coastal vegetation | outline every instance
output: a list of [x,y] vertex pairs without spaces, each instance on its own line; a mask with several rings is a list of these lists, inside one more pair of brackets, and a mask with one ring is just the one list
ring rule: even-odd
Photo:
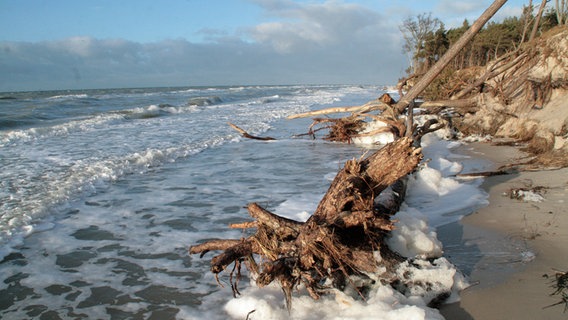
[[[528,5],[523,8],[523,13],[518,17],[509,17],[499,21],[489,21],[446,67],[442,75],[426,88],[422,96],[429,100],[437,100],[449,98],[456,91],[456,87],[478,73],[494,60],[520,50],[524,47],[535,45],[534,41],[537,37],[558,26],[567,25],[568,5],[556,1],[556,6],[545,7],[549,1],[544,1],[537,7],[530,0]],[[413,79],[418,78],[431,68],[458,40],[472,26],[466,18],[461,26],[453,28],[446,29],[444,22],[428,13],[423,13],[413,17],[407,17],[399,27],[404,40],[403,51],[408,55],[410,64],[407,70],[407,79]],[[452,78],[458,72],[460,79]],[[456,82],[452,80],[461,80]]]
[[[554,6],[545,7],[549,1],[543,1],[536,7],[530,1],[520,17],[510,17],[498,22],[489,22],[445,67],[419,94],[426,102],[421,105],[427,113],[454,115],[449,120],[456,131],[463,135],[475,135],[505,138],[511,144],[522,145],[532,156],[523,163],[527,168],[548,167],[563,167],[568,165],[568,109],[563,102],[568,94],[568,63],[565,58],[568,47],[568,9],[565,1],[556,1]],[[408,53],[412,63],[406,76],[398,84],[400,92],[409,90],[427,75],[455,42],[456,38],[467,30],[469,22],[465,20],[461,27],[446,30],[442,21],[429,14],[422,14],[412,18],[406,19],[400,27],[405,39],[404,51]]]

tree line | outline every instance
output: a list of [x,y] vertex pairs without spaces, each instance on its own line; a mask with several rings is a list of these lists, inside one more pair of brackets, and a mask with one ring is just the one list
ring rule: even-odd
[[[524,6],[522,14],[518,17],[508,17],[499,22],[489,22],[461,52],[453,60],[446,69],[457,70],[479,66],[484,66],[490,61],[502,55],[516,50],[522,43],[532,40],[535,36],[548,30],[558,25],[568,25],[568,2],[564,0],[555,0],[555,5],[546,9],[546,4],[552,0],[543,0],[541,4],[534,6],[530,0],[528,5]],[[407,70],[407,75],[420,75],[426,72],[470,27],[470,22],[466,19],[460,27],[446,29],[444,24],[440,19],[433,17],[431,13],[425,13],[405,19],[400,27],[404,39],[403,50],[409,57],[410,66]]]

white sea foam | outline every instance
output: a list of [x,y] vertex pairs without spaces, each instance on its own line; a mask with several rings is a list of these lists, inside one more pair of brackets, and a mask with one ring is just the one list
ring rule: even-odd
[[15,143],[24,143],[56,136],[66,136],[73,132],[88,131],[96,128],[102,125],[107,125],[115,121],[124,119],[124,116],[120,114],[105,114],[101,115],[98,115],[91,118],[68,121],[64,124],[55,125],[50,127],[43,127],[20,130],[7,131],[3,133],[0,139],[0,148]]
[[288,312],[283,302],[284,298],[283,293],[277,285],[273,284],[262,289],[256,288],[253,283],[249,288],[242,291],[242,296],[228,302],[224,307],[231,319],[241,319],[245,318],[254,319],[398,319],[444,319],[437,310],[427,307],[424,301],[429,301],[441,294],[452,293],[448,301],[454,301],[458,299],[457,292],[467,287],[467,281],[446,258],[438,258],[431,263],[424,260],[416,260],[403,263],[397,270],[398,277],[404,281],[409,288],[404,294],[378,281],[372,287],[366,300],[362,300],[354,291],[348,291],[331,290],[329,294],[323,296],[318,300],[313,300],[301,286],[297,295],[293,296],[292,301],[293,308]]
[[435,230],[428,222],[428,218],[415,208],[404,205],[401,209],[395,216],[396,221],[395,225],[396,229],[391,232],[391,235],[387,242],[390,248],[404,256],[409,258],[418,257],[424,259],[441,257],[443,253],[443,248],[442,244],[437,238],[437,234]]
[[[397,269],[398,276],[407,284],[400,292],[378,282],[373,288],[367,301],[363,301],[355,294],[351,296],[345,292],[335,291],[315,302],[306,292],[300,291],[293,299],[293,309],[289,315],[283,303],[283,295],[277,286],[259,289],[253,284],[243,292],[242,296],[228,302],[225,308],[233,319],[280,319],[294,318],[301,319],[444,319],[437,310],[427,307],[427,303],[441,294],[449,294],[448,302],[459,300],[459,292],[468,286],[467,280],[447,259],[443,258],[443,247],[437,236],[435,226],[448,223],[458,219],[473,208],[487,204],[487,195],[475,185],[467,185],[447,176],[458,172],[463,168],[459,163],[446,159],[452,156],[450,149],[457,147],[455,143],[440,141],[431,134],[426,140],[428,153],[439,170],[427,167],[422,168],[410,181],[407,201],[395,216],[396,227],[387,242],[392,249],[413,260],[407,261]],[[293,211],[300,208],[295,202],[287,201],[280,205]],[[291,213],[287,217],[295,217]]]
[[[261,133],[270,129],[269,122],[297,112],[303,112],[313,104],[324,104],[335,100],[344,93],[317,87],[314,91],[289,97],[285,102],[264,104],[254,108],[256,98],[239,105],[232,104],[211,106],[208,110],[199,107],[150,104],[145,107],[128,108],[70,120],[58,125],[2,132],[0,144],[9,156],[13,149],[14,155],[5,158],[23,159],[5,164],[0,175],[2,188],[0,195],[2,202],[0,216],[0,245],[2,249],[2,257],[21,245],[23,240],[43,218],[48,217],[69,199],[96,193],[98,189],[131,174],[144,174],[151,169],[226,143],[239,141],[238,135],[231,131],[225,123],[230,119],[252,133]],[[195,131],[199,137],[212,129],[208,126],[216,121],[223,125],[224,129],[214,128],[219,134],[206,135],[206,139],[195,140]],[[144,119],[164,112],[182,116],[181,118]],[[204,120],[183,115],[199,111]],[[118,99],[116,94],[98,96],[99,99]],[[138,114],[137,121],[127,121],[130,115]],[[80,98],[84,96],[66,96],[54,97],[58,99],[65,97]],[[50,181],[47,186],[37,181]],[[18,172],[21,177],[13,176],[13,172]],[[304,90],[303,86],[298,86],[297,90]],[[220,90],[211,87],[211,92]],[[136,97],[129,93],[125,97]],[[160,98],[154,93],[149,96]],[[168,128],[167,132],[162,131],[164,127]]]
[[394,141],[394,134],[388,130],[383,132],[377,133],[380,130],[385,130],[389,127],[385,122],[379,121],[371,121],[367,125],[361,133],[363,135],[375,132],[375,133],[371,135],[353,138],[353,142],[358,144],[369,145],[375,144],[384,145]]
[[62,95],[57,95],[49,97],[48,99],[54,100],[65,99],[77,99],[86,98],[89,96],[86,94],[66,94]]
[[433,134],[428,134],[422,138],[423,151],[426,163],[409,179],[407,196],[406,200],[409,206],[417,208],[423,214],[429,218],[429,223],[435,227],[455,221],[479,208],[488,204],[488,195],[480,188],[481,180],[461,181],[455,178],[456,174],[462,172],[463,164],[458,162],[464,158],[451,152],[460,144],[443,140]]
[[545,200],[545,198],[540,194],[532,190],[516,189],[515,189],[511,191],[511,197],[522,201],[529,202],[541,202]]
[[130,174],[143,174],[153,167],[159,166],[166,162],[174,161],[178,158],[197,153],[219,142],[214,139],[200,145],[184,146],[162,150],[149,149],[139,153],[135,153],[119,158],[92,162],[81,160],[74,162],[61,177],[51,177],[53,184],[48,190],[38,193],[21,195],[27,200],[14,198],[10,203],[4,203],[1,207],[10,206],[11,210],[0,216],[0,232],[1,258],[22,244],[24,238],[39,228],[34,226],[38,219],[46,217],[50,213],[53,206],[64,204],[68,200],[78,196],[96,193],[97,188],[107,183],[116,181],[123,176]]
[[293,298],[293,308],[290,314],[282,303],[283,295],[280,289],[273,286],[261,289],[251,288],[243,292],[243,296],[230,301],[224,308],[232,319],[243,319],[247,318],[251,319],[303,319],[307,320],[332,319],[422,319],[444,319],[437,310],[431,309],[424,306],[419,299],[406,297],[388,286],[377,285],[371,292],[366,302],[348,295],[340,291],[335,291],[331,294],[322,297],[316,302],[306,294]]

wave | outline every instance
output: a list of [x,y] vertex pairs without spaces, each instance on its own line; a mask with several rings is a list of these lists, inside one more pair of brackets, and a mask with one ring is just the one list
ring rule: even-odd
[[[41,224],[46,217],[50,217],[62,206],[79,197],[95,194],[98,189],[118,180],[125,176],[135,174],[143,174],[163,165],[198,153],[210,148],[232,141],[232,136],[213,136],[202,142],[161,149],[151,148],[146,150],[100,160],[96,158],[81,160],[69,163],[62,159],[53,161],[64,161],[57,167],[64,168],[62,172],[45,172],[35,179],[28,179],[24,182],[20,181],[19,189],[27,191],[14,194],[0,193],[0,255],[0,260],[18,246],[25,237],[34,232],[38,231],[36,225]],[[14,183],[10,181],[0,181],[2,189],[9,190]],[[42,181],[43,176],[49,176],[50,185],[45,185]]]
[[190,106],[207,106],[221,103],[224,101],[218,96],[213,96],[209,97],[197,97],[189,99],[188,103],[186,103]]
[[90,95],[86,94],[82,93],[84,94],[69,94],[57,95],[49,97],[46,99],[52,100],[71,99],[77,99],[88,98],[89,96]]
[[124,119],[124,116],[119,114],[103,114],[90,118],[70,121],[62,124],[46,127],[39,127],[21,130],[16,130],[4,132],[0,137],[0,147],[4,147],[20,142],[28,142],[55,136],[65,136],[72,132],[85,131],[93,129],[102,124],[106,124],[115,121]]
[[[27,165],[19,162],[5,172],[25,172],[23,180],[16,183],[14,179],[1,179],[0,184],[6,193],[0,192],[0,260],[3,253],[8,253],[27,235],[34,231],[34,225],[43,221],[45,217],[50,217],[52,212],[57,212],[59,206],[67,204],[71,199],[96,193],[98,188],[121,179],[124,175],[143,174],[157,167],[226,143],[242,140],[235,133],[228,129],[219,131],[218,135],[207,135],[200,141],[190,141],[179,145],[150,148],[120,156],[114,155],[104,159],[98,159],[96,155],[86,159],[73,160],[67,157],[49,156],[47,160],[43,154],[35,155],[43,159],[37,168],[25,168]],[[92,118],[81,119],[50,127],[13,131],[0,138],[0,146],[19,141],[28,141],[50,136],[67,135],[75,131],[85,131],[107,126],[114,121],[119,122],[176,113],[192,112],[201,109],[195,106],[180,106],[161,104],[98,115]],[[258,122],[259,117],[267,121],[285,116],[291,111],[287,109],[278,110],[245,108],[245,118],[250,116],[256,120],[243,122],[251,130],[259,133],[267,130],[271,127],[264,122]],[[18,188],[18,193],[11,192],[12,185]],[[147,144],[154,140],[146,139]],[[49,184],[42,183],[49,180]]]
[[[0,147],[4,147],[10,145],[18,143],[23,143],[56,136],[64,136],[73,133],[94,130],[105,124],[109,125],[115,123],[119,123],[122,121],[126,121],[148,119],[177,114],[194,112],[200,110],[194,106],[178,106],[167,104],[159,104],[118,111],[114,111],[85,118],[75,120],[71,120],[65,123],[51,126],[31,128],[27,129],[7,131],[0,133]],[[0,121],[0,128],[5,127],[15,127],[23,125],[21,121],[5,120]],[[34,121],[29,124],[37,123]]]
[[281,99],[280,95],[273,95],[273,96],[262,98],[260,101],[261,104],[277,102],[278,101]]
[[[35,119],[30,119],[28,123],[16,122],[10,120],[0,125],[7,129],[15,129],[0,132],[0,147],[21,143],[25,143],[56,136],[64,136],[78,132],[85,132],[98,129],[105,125],[119,125],[123,122],[145,120],[187,113],[203,111],[205,107],[218,109],[231,108],[234,113],[245,114],[232,107],[260,106],[274,104],[275,117],[287,116],[295,108],[305,111],[313,106],[330,104],[338,102],[347,94],[354,94],[370,90],[354,86],[344,87],[338,92],[337,87],[321,86],[296,86],[286,87],[287,92],[277,87],[243,87],[199,89],[213,94],[187,98],[186,102],[178,101],[180,97],[176,97],[176,103],[155,103],[159,98],[140,101],[144,103],[153,103],[146,106],[120,110],[107,111],[100,114],[93,114],[77,115],[62,123],[63,118]],[[129,93],[121,93],[118,97],[112,92],[97,92],[92,94],[83,93],[51,95],[49,99],[78,99],[90,104],[92,99],[103,101],[100,94],[111,94],[108,98],[122,99],[112,103],[130,102]],[[100,102],[86,109],[97,108]],[[151,92],[148,94],[161,94],[165,92]],[[226,89],[234,93],[226,95]],[[278,106],[282,103],[286,103],[286,107]],[[171,91],[165,93],[170,95]],[[137,93],[139,98],[141,93]]]
[[27,119],[15,118],[17,119],[11,118],[5,118],[1,116],[0,117],[0,130],[2,130],[10,128],[17,128],[19,127],[32,125],[37,122],[33,119]]

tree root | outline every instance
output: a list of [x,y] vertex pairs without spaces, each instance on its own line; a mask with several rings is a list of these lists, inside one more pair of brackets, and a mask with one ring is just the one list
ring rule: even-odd
[[[384,243],[385,235],[394,228],[390,215],[397,211],[401,201],[385,202],[378,206],[374,200],[380,193],[392,185],[391,190],[402,188],[400,179],[414,170],[422,158],[421,149],[413,146],[413,140],[409,138],[401,138],[379,150],[367,158],[359,160],[349,160],[338,174],[312,216],[304,223],[288,219],[274,214],[255,203],[250,203],[247,207],[248,212],[256,221],[233,225],[232,227],[256,228],[256,233],[246,238],[235,240],[213,240],[190,247],[189,253],[202,255],[213,250],[223,250],[211,259],[211,272],[217,275],[234,263],[234,267],[230,273],[230,282],[234,294],[238,293],[237,285],[242,261],[256,278],[257,286],[262,287],[277,280],[285,294],[287,305],[290,309],[292,291],[300,284],[304,284],[312,298],[318,298],[324,289],[321,284],[330,279],[335,286],[344,287],[349,281],[349,276],[377,271],[379,266],[386,266],[388,270],[403,260],[400,256],[390,250]],[[264,263],[257,265],[254,256],[260,256]],[[378,262],[375,257],[376,252],[381,253],[382,259]],[[235,274],[237,280],[232,279]]]

